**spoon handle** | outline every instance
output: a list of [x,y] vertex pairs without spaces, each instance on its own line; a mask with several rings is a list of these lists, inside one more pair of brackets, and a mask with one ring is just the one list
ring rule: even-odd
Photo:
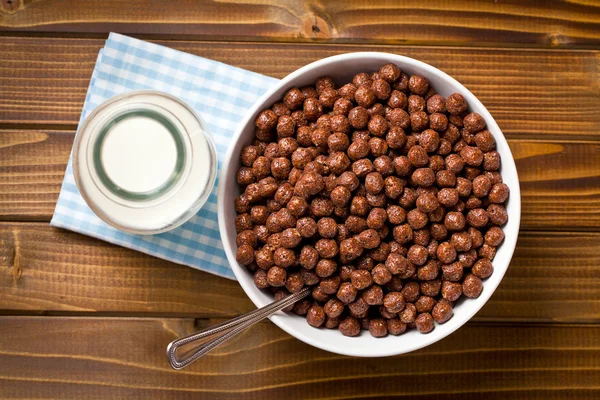
[[[310,288],[305,288],[300,291],[265,306],[232,319],[197,332],[188,336],[177,339],[170,343],[167,347],[167,358],[172,368],[176,370],[180,370],[198,359],[216,347],[250,327],[256,323],[291,305],[304,298],[310,293]],[[181,358],[177,358],[177,350],[182,346],[194,343],[198,342],[197,346],[191,354]]]

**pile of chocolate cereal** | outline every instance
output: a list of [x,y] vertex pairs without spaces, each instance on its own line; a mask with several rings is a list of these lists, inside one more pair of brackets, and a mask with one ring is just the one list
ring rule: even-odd
[[377,72],[357,74],[351,82],[337,88],[331,77],[321,77],[311,86],[289,89],[281,100],[257,115],[254,143],[243,148],[237,178],[242,194],[235,199],[237,239],[237,260],[253,272],[256,287],[270,291],[278,299],[308,286],[312,287],[312,295],[296,304],[290,310],[305,317],[313,327],[338,328],[345,336],[357,336],[365,328],[374,336],[398,335],[413,327],[426,334],[434,329],[434,322],[445,323],[453,316],[453,306],[461,297],[476,298],[482,293],[482,281],[493,273],[492,258],[505,237],[502,228],[509,218],[504,205],[510,192],[500,174],[500,155],[495,149],[495,140],[481,115],[469,111],[462,94],[455,93],[445,98],[436,93],[424,76],[403,74],[394,64],[385,64]]

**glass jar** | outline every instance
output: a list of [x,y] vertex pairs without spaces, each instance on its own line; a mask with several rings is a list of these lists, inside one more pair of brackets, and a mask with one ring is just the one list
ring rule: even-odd
[[115,97],[98,106],[81,125],[75,139],[73,151],[73,167],[76,185],[91,210],[105,222],[122,231],[139,234],[156,234],[170,230],[182,224],[196,214],[205,203],[215,183],[217,168],[217,157],[214,145],[204,122],[187,104],[175,97],[161,92],[144,90],[126,93]]

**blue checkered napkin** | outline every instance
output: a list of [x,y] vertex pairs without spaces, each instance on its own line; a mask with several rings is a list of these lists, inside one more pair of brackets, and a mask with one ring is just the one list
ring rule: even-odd
[[[275,79],[221,63],[117,34],[111,33],[97,60],[81,116],[80,123],[101,103],[117,95],[131,90],[150,89],[162,91],[183,99],[204,119],[213,137],[218,155],[218,165],[220,169],[231,137],[246,112],[262,94],[276,83]],[[223,249],[217,224],[217,184],[203,207],[190,221],[173,230],[159,235],[134,235],[121,232],[103,222],[87,206],[76,187],[70,159],[51,225],[84,234],[168,260],[235,280]]]

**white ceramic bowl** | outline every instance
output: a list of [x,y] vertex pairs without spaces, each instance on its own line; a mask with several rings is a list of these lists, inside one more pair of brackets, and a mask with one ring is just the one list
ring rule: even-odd
[[393,54],[373,52],[361,52],[344,54],[323,59],[305,66],[290,74],[262,97],[248,113],[235,135],[223,164],[218,185],[218,209],[219,227],[225,252],[239,282],[246,293],[258,308],[273,301],[272,296],[255,287],[252,274],[236,262],[236,241],[234,199],[239,193],[236,178],[236,172],[240,165],[239,156],[243,146],[250,144],[253,139],[255,119],[259,113],[281,99],[289,88],[313,84],[317,78],[326,75],[332,76],[338,86],[350,82],[355,74],[366,71],[374,71],[386,63],[393,63],[409,75],[416,74],[425,76],[438,93],[445,97],[455,92],[461,93],[468,103],[470,111],[477,112],[485,118],[487,126],[497,140],[497,151],[501,154],[502,162],[501,172],[504,182],[510,187],[510,196],[507,206],[509,217],[508,223],[503,228],[505,235],[504,243],[500,246],[493,262],[495,271],[492,276],[484,281],[483,291],[479,298],[462,300],[456,305],[453,317],[443,325],[437,324],[432,332],[424,334],[411,330],[399,336],[388,335],[384,338],[374,338],[364,330],[359,337],[345,337],[336,329],[316,329],[308,325],[305,318],[282,312],[271,317],[272,321],[289,334],[313,346],[339,354],[366,357],[377,357],[401,354],[425,347],[446,337],[464,324],[480,310],[497,288],[507,269],[517,241],[520,219],[520,191],[515,163],[506,140],[492,116],[478,99],[460,83],[445,73],[425,63],[406,57]]

